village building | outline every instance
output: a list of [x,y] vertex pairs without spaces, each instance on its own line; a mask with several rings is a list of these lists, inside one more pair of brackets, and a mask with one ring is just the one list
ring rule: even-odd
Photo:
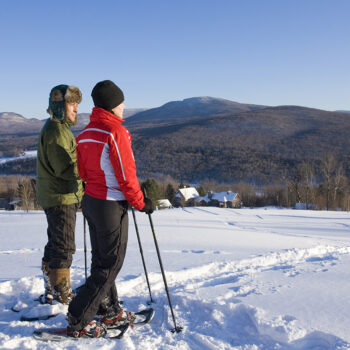
[[241,198],[240,197],[238,193],[237,193],[229,191],[226,192],[212,193],[211,200],[209,203],[210,206],[216,206],[226,208],[241,208],[242,204]]
[[195,200],[195,205],[200,206],[212,206],[228,208],[241,208],[242,204],[242,202],[240,196],[236,193],[230,191],[226,192],[218,192],[218,193],[209,191],[206,196],[202,197],[198,196]]
[[194,187],[185,187],[178,190],[175,195],[175,199],[174,204],[176,207],[193,206],[195,205],[195,201],[198,196],[199,198],[199,195],[197,191]]
[[6,198],[0,198],[0,210],[16,210],[20,209],[21,199],[19,198],[15,198],[11,201]]
[[13,210],[17,210],[21,209],[21,199],[19,198],[14,198],[13,200],[8,203],[8,208],[6,209],[11,211]]
[[0,198],[0,209],[4,209],[3,210],[7,209],[8,205],[8,201],[9,203],[8,199],[4,198]]
[[209,191],[204,197],[200,196],[195,188],[191,187],[187,187],[178,190],[175,196],[175,207],[194,206],[212,206],[226,208],[242,208],[242,201],[239,194],[231,191],[223,192],[215,192]]
[[157,200],[157,208],[160,209],[165,209],[172,208],[172,205],[168,199],[160,199],[162,200]]
[[201,196],[196,197],[195,200],[195,205],[198,206],[208,206],[211,200],[210,197],[211,199],[212,192],[208,192],[206,195],[206,196],[201,197]]

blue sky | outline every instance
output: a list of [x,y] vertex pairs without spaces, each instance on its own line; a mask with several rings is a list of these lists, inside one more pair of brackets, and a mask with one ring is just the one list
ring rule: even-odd
[[210,96],[224,98],[239,102],[272,105],[292,104],[331,110],[343,109],[350,110],[350,20],[350,0],[161,0],[157,1],[79,0],[44,1],[40,0],[0,0],[0,112],[17,112],[26,117],[45,118],[50,88],[58,84],[65,83],[78,86],[83,91],[83,101],[78,112],[90,112],[92,107],[91,90],[97,81],[111,79],[124,90],[126,108],[157,107],[167,102],[197,96]]

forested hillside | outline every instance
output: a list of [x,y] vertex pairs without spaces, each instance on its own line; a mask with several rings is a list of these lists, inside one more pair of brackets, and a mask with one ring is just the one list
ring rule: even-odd
[[144,177],[154,176],[159,173],[168,174],[181,180],[196,181],[210,178],[225,182],[240,181],[248,181],[258,183],[271,183],[278,182],[304,161],[313,161],[317,168],[329,152],[342,162],[349,175],[350,163],[350,156],[346,150],[350,149],[350,118],[349,114],[331,112],[294,106],[282,106],[232,114],[231,113],[201,117],[186,118],[182,123],[178,121],[172,125],[158,126],[155,122],[151,125],[145,123],[136,125],[130,124],[130,130],[134,136],[134,149],[139,171]]
[[[134,152],[137,164],[139,176],[143,178],[169,175],[180,181],[202,181],[208,179],[230,183],[242,181],[260,184],[277,183],[292,173],[294,169],[304,161],[311,161],[316,169],[320,170],[322,161],[328,154],[333,154],[350,178],[350,138],[350,117],[349,113],[333,112],[295,106],[283,106],[273,107],[242,104],[231,101],[206,97],[200,97],[171,102],[163,106],[138,113],[128,118],[124,124],[132,134]],[[4,154],[10,149],[36,148],[38,133],[29,133],[5,134],[1,135],[0,147]],[[4,164],[0,166],[0,174],[35,174],[35,159]],[[72,130],[77,134],[88,121],[88,114],[81,114],[79,125]]]

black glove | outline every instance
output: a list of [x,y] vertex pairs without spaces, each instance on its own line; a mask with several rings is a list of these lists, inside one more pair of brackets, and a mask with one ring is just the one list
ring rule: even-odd
[[151,199],[145,197],[144,200],[145,205],[143,209],[139,210],[142,212],[146,212],[144,213],[149,214],[153,213],[153,212],[155,208],[153,203]]

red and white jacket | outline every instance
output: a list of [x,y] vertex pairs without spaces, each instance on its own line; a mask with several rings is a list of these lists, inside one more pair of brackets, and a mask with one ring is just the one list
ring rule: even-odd
[[141,210],[144,206],[144,197],[139,185],[136,173],[136,167],[134,157],[131,146],[131,138],[129,132],[121,125],[124,121],[113,114],[103,109],[95,107],[90,117],[90,122],[77,137],[77,164],[80,177],[86,182],[85,189],[85,193],[91,196],[99,199],[120,201],[125,199],[136,209]]

